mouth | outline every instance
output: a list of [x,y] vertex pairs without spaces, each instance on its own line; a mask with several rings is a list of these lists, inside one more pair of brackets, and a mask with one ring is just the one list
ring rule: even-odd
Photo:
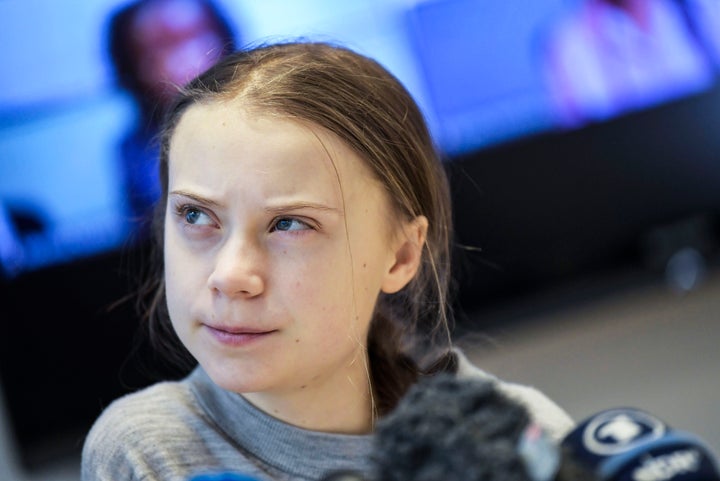
[[266,330],[244,327],[215,326],[207,324],[202,324],[203,329],[214,339],[222,344],[234,346],[241,346],[248,345],[270,336],[279,331],[275,330]]

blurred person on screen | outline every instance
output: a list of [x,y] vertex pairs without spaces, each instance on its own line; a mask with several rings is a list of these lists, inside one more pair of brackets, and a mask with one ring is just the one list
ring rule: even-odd
[[543,68],[559,122],[568,127],[579,126],[589,121],[602,121],[624,113],[703,91],[711,87],[715,81],[720,57],[720,3],[715,0],[583,0],[551,25],[543,38],[541,47]]
[[137,115],[135,122],[124,135],[119,146],[124,187],[132,220],[143,226],[150,217],[150,212],[159,194],[157,167],[158,147],[155,137],[164,112],[172,100],[178,88],[214,64],[225,55],[236,48],[236,36],[229,21],[211,0],[135,0],[123,5],[111,14],[108,30],[108,48],[119,86],[131,94],[136,103]]

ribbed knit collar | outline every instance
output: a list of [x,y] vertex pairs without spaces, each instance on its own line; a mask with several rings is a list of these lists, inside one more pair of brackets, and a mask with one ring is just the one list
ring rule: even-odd
[[199,365],[191,374],[188,380],[198,402],[215,423],[237,444],[239,448],[278,470],[296,477],[317,480],[330,471],[342,469],[351,469],[369,473],[369,458],[372,448],[372,435],[360,435],[331,434],[299,428],[271,416],[255,407],[238,394],[222,389],[213,382]]

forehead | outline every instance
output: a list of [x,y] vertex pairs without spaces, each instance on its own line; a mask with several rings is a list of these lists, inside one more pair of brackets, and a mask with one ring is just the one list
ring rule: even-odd
[[296,184],[331,184],[342,193],[346,202],[359,195],[376,195],[383,190],[362,158],[335,134],[313,123],[248,109],[238,99],[194,104],[183,114],[170,140],[169,165],[171,175],[180,169],[188,175],[204,178],[220,175],[226,183],[235,176],[264,178],[268,176],[279,175],[294,180]]

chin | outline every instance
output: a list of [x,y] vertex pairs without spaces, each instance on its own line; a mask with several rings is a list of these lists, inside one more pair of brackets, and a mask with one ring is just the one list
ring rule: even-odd
[[200,364],[213,382],[223,389],[240,394],[263,391],[270,388],[267,376],[261,374],[257,371],[245,366],[228,366],[226,362],[202,362],[201,360]]

